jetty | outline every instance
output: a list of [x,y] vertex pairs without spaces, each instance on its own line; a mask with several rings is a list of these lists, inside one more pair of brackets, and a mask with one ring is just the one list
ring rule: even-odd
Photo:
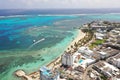
[[23,80],[33,80],[30,76],[26,75],[26,73],[22,70],[17,70],[15,73],[15,74],[17,77],[21,77],[22,79]]

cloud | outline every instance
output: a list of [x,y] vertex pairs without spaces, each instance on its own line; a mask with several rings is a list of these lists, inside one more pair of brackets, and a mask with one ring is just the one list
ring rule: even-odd
[[0,0],[0,8],[120,8],[120,0]]

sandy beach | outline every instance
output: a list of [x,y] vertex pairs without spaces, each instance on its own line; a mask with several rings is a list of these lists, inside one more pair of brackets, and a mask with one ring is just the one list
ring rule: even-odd
[[[71,47],[71,45],[74,45],[74,43],[79,41],[81,39],[85,37],[85,33],[84,33],[80,30],[78,30],[78,33],[76,38],[74,39],[73,40],[69,45],[66,50],[69,48],[69,50],[73,49]],[[40,76],[39,71],[34,72],[29,74],[28,75],[27,74],[24,76],[22,77],[26,77],[26,75],[28,80],[32,80],[30,79],[34,80],[39,80]],[[53,62],[48,63],[47,67],[52,69],[53,68],[58,67],[60,65],[55,63],[59,63],[60,60],[61,62],[61,57],[59,55],[59,57],[52,61]],[[19,75],[17,74],[16,74],[17,76]],[[18,71],[18,73],[19,73],[19,72]],[[34,78],[35,79],[33,79],[33,78]],[[29,78],[29,79],[28,79],[28,78]]]
[[[85,37],[86,34],[79,29],[78,30],[77,38],[76,36],[66,49],[67,52],[68,47],[70,51],[71,50],[74,48],[70,48],[72,47],[70,46],[75,44],[76,41],[76,43],[80,40]],[[62,58],[60,56],[54,60],[47,65],[47,67],[52,68],[53,67],[55,63],[59,62],[61,59],[58,58]]]
[[80,30],[78,30],[78,34],[76,38],[75,37],[71,43],[70,43],[66,50],[67,52],[68,47],[70,51],[72,49],[71,46],[72,45],[76,44],[75,43],[76,41],[76,43],[81,39],[85,37],[85,33],[84,33]]

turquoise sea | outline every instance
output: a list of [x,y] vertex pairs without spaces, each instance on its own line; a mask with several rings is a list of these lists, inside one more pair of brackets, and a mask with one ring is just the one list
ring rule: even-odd
[[77,29],[75,28],[81,27],[82,24],[95,20],[102,20],[115,21],[120,22],[120,14],[82,14],[76,15],[72,14],[74,15],[27,15],[7,16],[1,16],[0,19],[0,80],[19,80],[19,79],[15,77],[13,72],[17,70],[18,69],[23,69],[28,73],[36,71],[42,66],[47,64],[54,59],[61,55],[70,43],[77,35]]

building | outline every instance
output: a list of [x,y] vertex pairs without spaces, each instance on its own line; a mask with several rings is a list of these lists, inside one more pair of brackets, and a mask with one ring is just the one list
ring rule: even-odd
[[107,62],[119,68],[120,70],[120,53],[115,56],[108,59]]
[[101,26],[97,25],[91,25],[91,28],[94,30],[101,29],[102,30],[106,30],[107,28],[107,26],[105,26],[99,25]]
[[72,66],[74,62],[73,57],[73,55],[69,53],[65,52],[62,56],[62,65],[67,66]]
[[117,44],[120,44],[120,33],[117,37]]
[[98,51],[98,52],[100,55],[101,59],[104,59],[115,55],[119,53],[119,50],[114,49],[110,47],[101,47]]
[[120,50],[120,44],[117,44],[110,42],[106,43],[104,43],[105,48],[106,47],[110,47],[115,49]]
[[96,56],[92,50],[91,50],[87,47],[80,47],[77,52],[73,55],[74,63],[74,67],[80,66],[84,68],[84,69],[91,64],[95,62],[97,57]]
[[104,45],[107,47],[109,47],[120,50],[120,28],[114,28],[116,29],[112,30],[108,33],[108,37],[106,41],[107,41]]
[[45,67],[41,67],[40,70],[40,80],[60,80],[60,76],[58,71],[53,71],[44,66]]
[[87,47],[80,47],[78,50],[79,53],[81,53],[81,55],[86,56],[90,56],[88,57],[92,56],[93,52],[92,50],[91,50]]
[[104,39],[106,35],[101,33],[97,33],[99,32],[95,33],[95,38],[99,40],[103,40]]
[[93,69],[94,69],[100,73],[101,74],[102,74],[108,78],[108,79],[113,80],[118,80],[117,77],[119,75],[120,75],[119,71],[120,73],[120,70],[119,69],[108,63],[104,61],[99,61],[98,63],[94,64]]

